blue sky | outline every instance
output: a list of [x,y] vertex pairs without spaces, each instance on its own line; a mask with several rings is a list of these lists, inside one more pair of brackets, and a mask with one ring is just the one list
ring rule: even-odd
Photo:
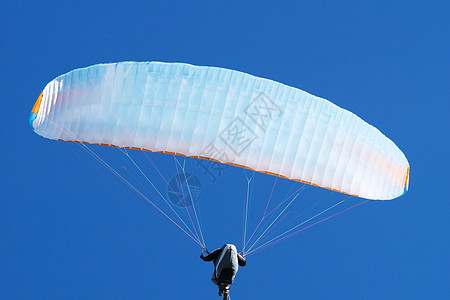
[[[104,1],[8,1],[0,11],[1,45],[1,82],[3,100],[1,174],[2,195],[0,203],[0,291],[6,299],[213,299],[217,291],[210,282],[212,266],[199,260],[200,248],[114,177],[76,146],[44,139],[33,133],[28,124],[28,115],[38,95],[50,80],[75,68],[106,62],[155,60],[224,67],[275,80],[325,98],[353,112],[382,131],[402,149],[411,164],[410,190],[404,197],[391,201],[371,201],[310,228],[249,258],[248,265],[240,270],[232,289],[233,299],[442,299],[450,297],[449,208],[446,177],[449,173],[449,152],[450,4],[446,1],[272,1],[200,1],[196,2]],[[243,179],[236,179],[232,170],[214,183],[201,178],[204,189],[200,202],[204,235],[211,250],[231,240],[241,247],[242,225],[242,203]],[[321,192],[309,187],[305,199],[322,197]],[[257,190],[253,199],[264,198],[263,193]],[[348,207],[363,200],[350,198]],[[224,220],[232,212],[239,216]]]

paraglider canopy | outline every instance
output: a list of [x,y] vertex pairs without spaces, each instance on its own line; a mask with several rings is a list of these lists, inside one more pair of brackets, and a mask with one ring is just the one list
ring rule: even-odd
[[326,100],[280,83],[231,70],[212,67],[202,67],[185,64],[152,62],[145,63],[125,62],[112,64],[102,64],[75,70],[60,76],[49,83],[38,98],[30,116],[30,124],[35,132],[44,137],[52,139],[168,153],[212,160],[318,186],[363,198],[384,200],[396,198],[407,191],[408,185],[409,164],[400,149],[379,131],[352,113]]

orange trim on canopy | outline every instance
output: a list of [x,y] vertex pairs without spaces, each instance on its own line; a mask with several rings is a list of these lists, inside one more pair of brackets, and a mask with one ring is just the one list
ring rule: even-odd
[[33,107],[31,113],[33,113],[38,114],[39,110],[43,95],[42,91],[38,98]]
[[316,184],[306,181],[298,179],[292,179],[275,173],[264,171],[258,171],[248,167],[234,163],[226,163],[219,161],[215,159],[202,156],[189,156],[184,154],[167,151],[153,151],[146,149],[142,148],[130,147],[120,147],[116,145],[99,143],[92,143],[76,141],[68,140],[58,139],[59,141],[72,142],[76,143],[85,144],[104,146],[119,148],[150,152],[155,153],[170,154],[174,155],[194,158],[198,159],[202,159],[217,162],[223,164],[234,166],[242,168],[256,172],[278,177],[303,183],[337,192],[345,194],[352,196],[359,197],[358,195],[352,194],[339,190],[331,188],[320,186]]
[[405,187],[408,187],[409,183],[409,177],[410,167],[408,163],[408,165],[407,172],[405,182]]

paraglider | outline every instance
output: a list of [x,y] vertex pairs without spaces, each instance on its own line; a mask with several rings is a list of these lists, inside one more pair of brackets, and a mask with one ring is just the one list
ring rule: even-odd
[[217,249],[210,253],[206,256],[202,253],[200,256],[201,259],[205,261],[213,261],[214,265],[214,270],[213,275],[211,281],[219,287],[219,296],[225,294],[224,299],[226,299],[229,292],[229,285],[233,283],[239,266],[243,267],[246,265],[246,261],[244,257],[238,253],[235,245],[231,244],[225,244],[225,245]]
[[[29,120],[31,126],[36,133],[49,139],[107,146],[119,148],[152,186],[145,173],[129,155],[127,149],[160,153],[211,161],[315,186],[371,200],[387,200],[396,198],[407,192],[409,181],[409,164],[404,154],[389,138],[354,114],[324,99],[274,81],[223,68],[195,66],[179,63],[143,62],[123,62],[96,65],[71,71],[52,80],[44,89],[33,107]],[[176,165],[183,170],[174,182],[190,187],[189,197],[179,196],[180,192],[169,185],[171,198],[168,202],[162,194],[158,195],[176,216],[174,220],[158,206],[154,206],[200,246],[206,249],[196,208],[197,199],[192,194],[200,195],[200,184],[188,173],[184,172],[184,166],[176,160]],[[195,229],[191,231],[169,202],[185,208]],[[112,168],[106,166],[117,176],[153,205],[149,199]],[[240,266],[246,260],[238,254],[235,246],[227,243],[226,248],[233,252]],[[248,254],[252,246],[245,250],[248,240],[244,231],[243,255]],[[291,236],[292,228],[279,236]],[[257,244],[268,228],[255,240]],[[291,196],[288,207],[297,197]],[[269,215],[265,209],[262,221]],[[285,212],[283,208],[277,219]],[[212,254],[202,258],[210,259]]]

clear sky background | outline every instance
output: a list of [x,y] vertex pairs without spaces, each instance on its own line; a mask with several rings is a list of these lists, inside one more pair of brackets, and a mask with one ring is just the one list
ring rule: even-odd
[[[0,9],[2,113],[0,132],[1,141],[0,254],[0,294],[6,299],[215,299],[217,290],[210,282],[212,266],[199,260],[200,248],[150,207],[137,200],[131,191],[107,175],[95,160],[77,157],[76,146],[44,139],[32,132],[27,118],[38,95],[50,80],[73,69],[103,62],[146,61],[182,62],[228,68],[275,80],[325,98],[353,112],[382,131],[402,149],[411,164],[410,190],[404,197],[391,201],[371,201],[311,228],[248,258],[248,266],[240,270],[232,287],[232,299],[450,299],[450,235],[448,183],[449,165],[450,3],[445,1],[161,1],[6,1]],[[242,225],[242,187],[225,178],[213,184],[201,181],[208,191],[200,201],[206,243],[211,250],[236,237],[236,246],[241,247]],[[239,218],[230,217],[221,211],[222,205],[237,211]],[[314,188],[307,197],[314,198]],[[356,204],[362,199],[350,199]]]

